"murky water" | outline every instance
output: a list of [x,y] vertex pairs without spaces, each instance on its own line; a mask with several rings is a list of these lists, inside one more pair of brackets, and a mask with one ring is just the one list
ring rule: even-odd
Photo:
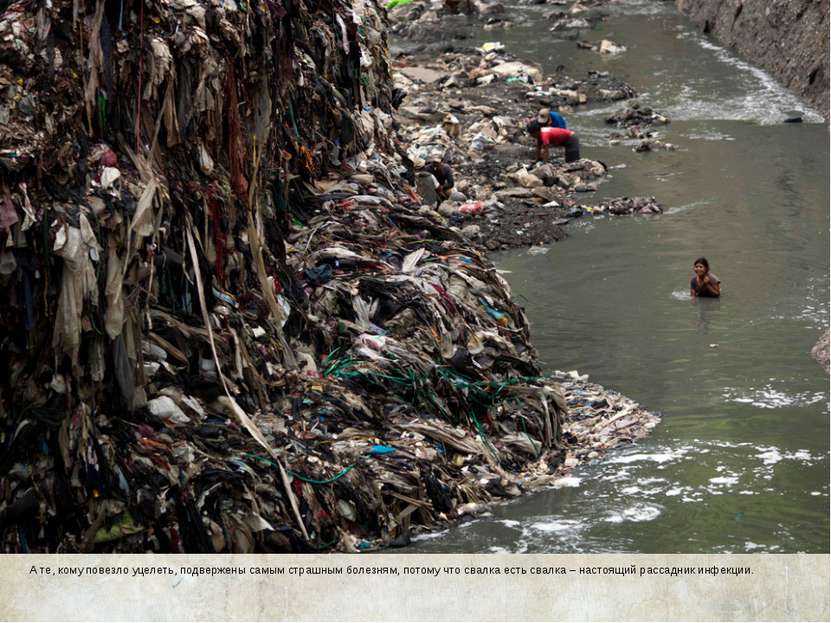
[[[808,354],[822,328],[828,324],[829,276],[829,155],[827,124],[780,125],[785,110],[806,108],[765,75],[707,41],[667,2],[621,1],[608,21],[583,37],[592,41],[610,37],[630,50],[611,60],[553,39],[546,22],[482,34],[481,40],[500,40],[520,58],[534,58],[550,68],[562,62],[573,77],[603,67],[634,85],[643,101],[673,119],[661,138],[680,146],[677,152],[633,154],[627,146],[608,147],[602,109],[573,114],[569,122],[583,135],[584,156],[606,161],[613,175],[588,202],[603,196],[653,194],[669,209],[662,217],[583,220],[570,228],[570,237],[539,256],[520,251],[496,257],[517,295],[525,296],[535,344],[548,368],[576,369],[662,413],[664,420],[650,438],[575,472],[574,486],[537,494],[494,509],[489,516],[417,542],[411,551],[494,552],[827,552],[829,548],[829,437],[828,378]],[[705,254],[724,283],[722,300],[691,302],[687,294],[693,259]],[[543,11],[537,7],[516,7],[517,11]]]

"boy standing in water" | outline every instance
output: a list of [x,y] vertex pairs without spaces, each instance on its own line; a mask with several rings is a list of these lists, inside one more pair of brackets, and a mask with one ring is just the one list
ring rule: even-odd
[[701,297],[720,298],[720,280],[714,273],[710,272],[708,260],[704,257],[700,257],[694,261],[694,274],[690,282],[690,294],[692,298]]

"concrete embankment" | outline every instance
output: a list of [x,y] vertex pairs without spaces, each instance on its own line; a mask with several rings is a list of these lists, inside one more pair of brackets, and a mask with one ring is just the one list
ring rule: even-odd
[[829,0],[794,0],[767,2],[760,0],[676,0],[678,8],[706,33],[711,35],[721,44],[735,51],[738,55],[770,72],[783,84],[812,105],[827,119],[829,111],[829,53],[828,24]]

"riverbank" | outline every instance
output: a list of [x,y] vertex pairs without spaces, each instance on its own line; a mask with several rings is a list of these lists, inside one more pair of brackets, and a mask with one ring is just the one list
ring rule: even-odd
[[[609,144],[626,144],[635,152],[675,148],[659,139],[661,126],[670,120],[630,102],[637,94],[631,86],[603,71],[592,72],[584,79],[573,79],[564,72],[545,77],[538,66],[504,53],[498,43],[435,55],[442,43],[419,46],[418,51],[400,53],[394,64],[397,87],[407,94],[398,112],[403,135],[409,145],[408,156],[418,167],[437,149],[454,169],[455,192],[437,208],[440,215],[474,241],[492,251],[547,244],[563,238],[563,226],[573,220],[592,216],[659,215],[664,209],[654,196],[615,197],[593,202],[589,198],[609,172],[604,162],[586,158],[567,164],[560,149],[554,148],[549,162],[536,162],[533,148],[525,130],[526,122],[541,107],[562,110],[566,116],[584,106],[621,102],[619,110],[609,116]],[[422,33],[432,23],[410,22],[412,5],[406,5],[407,12],[393,13],[393,18],[418,25]]]
[[[584,154],[609,164],[609,174],[591,197],[653,193],[667,209],[660,218],[575,219],[567,228],[569,236],[545,249],[521,248],[494,256],[526,310],[541,360],[551,366],[577,368],[662,413],[662,423],[651,435],[603,460],[576,469],[568,487],[519,499],[448,533],[418,540],[412,552],[573,552],[827,552],[828,450],[827,376],[807,354],[827,320],[827,130],[815,115],[805,115],[803,124],[783,124],[784,112],[801,106],[769,76],[713,44],[666,3],[628,0],[611,4],[608,20],[568,41],[550,32],[545,16],[559,7],[531,6],[519,10],[527,19],[499,32],[483,29],[484,19],[465,27],[473,59],[484,57],[474,49],[489,41],[501,41],[513,60],[535,59],[545,76],[558,74],[559,63],[579,78],[599,66],[642,92],[641,102],[672,118],[661,130],[663,140],[679,145],[679,150],[644,154],[610,142],[607,120],[618,103],[576,108],[566,117],[585,139]],[[705,254],[727,286],[722,301],[690,303],[687,290],[691,259]],[[610,58],[576,46],[584,38],[594,44],[611,37],[629,51]],[[453,38],[466,21],[450,15],[438,26],[422,25],[419,30]],[[393,41],[393,50],[407,52],[430,43]],[[537,107],[510,99],[508,105],[534,112]]]
[[724,46],[735,51],[738,55],[769,71],[789,89],[809,102],[828,119],[829,109],[829,51],[828,26],[829,0],[814,1],[808,0],[775,3],[747,2],[726,3],[716,0],[676,0],[679,10],[686,14],[704,33],[713,37]]

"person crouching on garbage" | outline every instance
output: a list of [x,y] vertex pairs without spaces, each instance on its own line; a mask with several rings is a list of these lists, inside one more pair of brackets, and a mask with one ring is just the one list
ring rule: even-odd
[[710,272],[708,260],[704,256],[695,260],[693,268],[694,272],[690,282],[690,294],[692,298],[701,297],[720,298],[720,280],[714,273]]
[[528,124],[527,129],[530,135],[536,139],[536,154],[537,160],[547,160],[549,156],[549,146],[565,147],[565,161],[569,163],[580,159],[580,154],[579,139],[576,133],[570,130],[562,128],[546,127],[541,127],[538,121],[534,120]]
[[423,170],[433,175],[436,181],[437,204],[439,204],[447,199],[454,185],[453,173],[451,167],[447,164],[443,162],[443,154],[439,149],[430,154],[428,161]]
[[541,108],[536,119],[541,127],[550,127],[567,129],[567,123],[564,117],[559,112],[550,110],[549,108]]

